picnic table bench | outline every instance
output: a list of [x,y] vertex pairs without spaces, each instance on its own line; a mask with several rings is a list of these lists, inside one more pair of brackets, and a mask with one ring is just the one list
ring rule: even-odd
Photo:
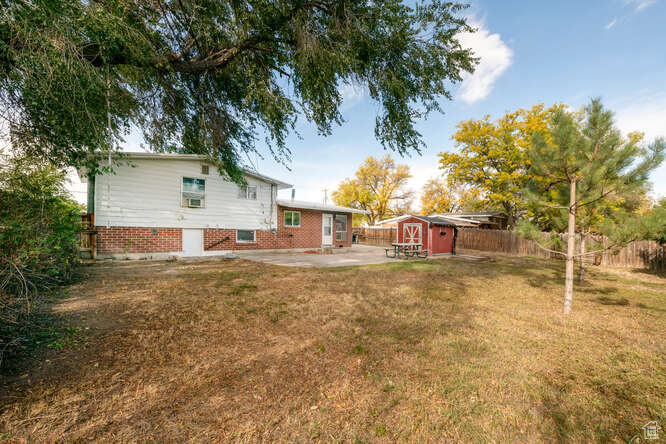
[[[386,257],[393,258],[400,258],[402,254],[406,258],[414,257],[423,258],[427,258],[428,252],[422,249],[422,243],[407,243],[403,242],[401,243],[397,242],[391,244],[393,248],[385,248]],[[388,255],[391,250],[393,253],[392,255]]]

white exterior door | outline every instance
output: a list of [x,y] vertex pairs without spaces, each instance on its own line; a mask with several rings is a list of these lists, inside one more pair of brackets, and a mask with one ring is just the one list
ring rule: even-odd
[[322,216],[322,245],[332,245],[333,238],[332,235],[333,219],[333,215],[324,213]]
[[203,229],[182,229],[182,256],[187,257],[203,256]]

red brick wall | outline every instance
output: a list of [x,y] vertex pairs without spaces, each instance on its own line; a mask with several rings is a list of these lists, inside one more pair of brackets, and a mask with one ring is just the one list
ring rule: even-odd
[[[278,207],[278,248],[320,248],[322,244],[322,214],[320,211],[297,209]],[[284,226],[284,211],[299,211],[301,218],[300,227],[288,227]]]
[[[293,209],[278,207],[278,224],[277,233],[269,230],[255,230],[255,243],[236,243],[236,229],[203,229],[204,251],[272,249],[287,249],[320,248],[322,240],[322,211]],[[97,226],[97,254],[104,254],[177,252],[182,250],[182,230],[178,228],[124,227],[107,227]],[[284,211],[301,211],[301,227],[284,227]],[[335,241],[335,233],[333,239],[333,246],[350,247],[352,238],[352,215],[347,213],[347,241]],[[157,234],[153,234],[153,229],[157,230]]]
[[[182,231],[180,228],[138,227],[111,227],[97,226],[97,254],[104,254],[176,252],[182,250]],[[156,229],[156,233],[152,232]]]
[[204,239],[204,251],[234,250],[277,249],[276,237],[277,235],[268,230],[255,230],[255,243],[236,242],[236,229],[204,229],[203,235]]

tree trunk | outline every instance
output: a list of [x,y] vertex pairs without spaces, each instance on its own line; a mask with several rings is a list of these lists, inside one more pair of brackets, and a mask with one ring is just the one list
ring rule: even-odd
[[584,259],[585,261],[586,245],[586,235],[584,231],[585,230],[581,230],[580,237],[580,246],[579,269],[579,281],[584,283],[585,279],[585,264]]
[[573,300],[574,265],[575,247],[575,228],[576,206],[576,180],[570,180],[570,199],[568,221],[567,244],[567,249],[565,273],[565,287],[563,313],[567,314],[571,311]]

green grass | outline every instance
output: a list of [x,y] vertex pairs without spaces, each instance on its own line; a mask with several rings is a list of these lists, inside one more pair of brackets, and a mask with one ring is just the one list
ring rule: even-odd
[[4,399],[0,416],[1,428],[18,441],[110,441],[329,442],[627,442],[651,419],[666,424],[666,279],[642,273],[610,272],[590,267],[586,284],[576,283],[573,313],[562,316],[563,262],[498,256],[495,262],[469,262],[458,259],[410,261],[336,269],[293,269],[240,261],[193,264],[183,273],[168,273],[180,264],[107,268],[84,284],[70,288],[72,299],[83,303],[56,307],[61,317],[69,317],[70,325],[90,325],[91,331],[81,346],[60,348],[58,361],[32,370]]

